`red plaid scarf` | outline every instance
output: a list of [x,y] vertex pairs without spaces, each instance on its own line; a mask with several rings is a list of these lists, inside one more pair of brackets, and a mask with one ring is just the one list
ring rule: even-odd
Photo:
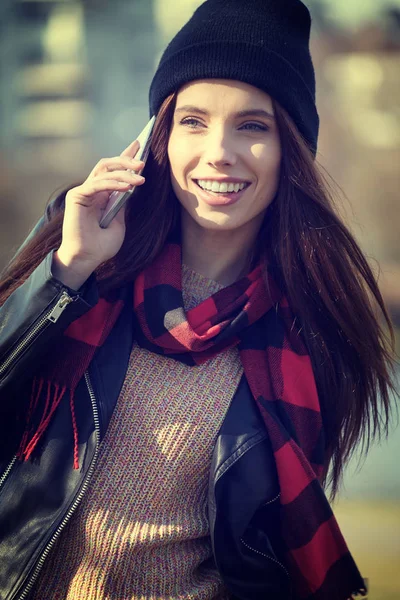
[[[280,486],[282,537],[287,549],[287,565],[298,598],[310,600],[346,600],[353,595],[366,595],[365,585],[349,552],[319,481],[324,463],[324,436],[319,402],[311,362],[288,304],[270,273],[265,283],[260,265],[245,277],[218,292],[187,313],[183,309],[181,278],[181,249],[177,243],[169,243],[156,261],[137,278],[134,287],[135,339],[143,347],[194,366],[204,362],[229,347],[237,346],[251,392],[262,416],[272,444]],[[102,298],[94,308],[71,324],[65,332],[62,347],[43,372],[35,378],[27,426],[20,449],[20,457],[28,460],[64,395],[69,392],[75,444],[75,468],[78,468],[78,445],[74,406],[74,391],[94,355],[96,349],[103,344],[122,309],[122,302]],[[32,434],[33,415],[39,404],[39,397],[45,397],[40,421]]]

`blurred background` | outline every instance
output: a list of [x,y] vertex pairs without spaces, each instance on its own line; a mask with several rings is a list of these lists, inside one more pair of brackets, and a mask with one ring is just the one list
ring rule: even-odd
[[[147,93],[156,63],[164,46],[201,2],[193,0],[0,0],[0,269],[4,266],[42,213],[49,197],[55,189],[84,180],[100,157],[116,155],[134,139],[148,119]],[[313,16],[312,52],[317,76],[317,99],[321,120],[318,160],[344,191],[346,197],[340,210],[379,275],[381,288],[397,330],[400,326],[400,0],[305,0]],[[369,577],[372,600],[400,600],[400,429],[393,427],[388,441],[374,446],[365,462],[360,465],[356,457],[348,468],[345,485],[335,511],[364,576]]]

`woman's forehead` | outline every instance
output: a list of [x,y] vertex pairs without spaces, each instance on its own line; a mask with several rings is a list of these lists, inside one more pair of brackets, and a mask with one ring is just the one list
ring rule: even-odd
[[176,110],[185,105],[196,106],[209,110],[216,109],[220,107],[228,107],[233,109],[240,106],[248,108],[259,108],[273,112],[273,105],[272,98],[265,92],[249,84],[240,81],[228,79],[202,79],[192,81],[181,87],[177,95]]

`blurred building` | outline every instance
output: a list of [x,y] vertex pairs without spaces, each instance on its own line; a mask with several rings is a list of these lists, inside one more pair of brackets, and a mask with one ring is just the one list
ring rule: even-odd
[[[148,118],[147,93],[157,51],[157,30],[154,23],[152,3],[147,0],[111,2],[72,0],[2,0],[0,11],[0,152],[2,167],[0,174],[0,198],[3,215],[0,226],[0,238],[5,242],[10,231],[7,225],[11,218],[14,223],[14,244],[21,240],[41,212],[51,192],[58,187],[83,180],[95,162],[102,156],[116,154],[134,138]],[[1,250],[0,266],[6,260],[8,243]]]

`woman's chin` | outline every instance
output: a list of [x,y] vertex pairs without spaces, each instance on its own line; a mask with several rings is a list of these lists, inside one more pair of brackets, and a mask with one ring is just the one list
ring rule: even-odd
[[226,214],[223,210],[214,209],[212,210],[201,210],[199,206],[199,210],[196,210],[195,214],[190,217],[201,227],[208,230],[219,231],[233,231],[237,229],[247,221],[245,219],[239,220],[235,214],[235,218],[231,215]]

